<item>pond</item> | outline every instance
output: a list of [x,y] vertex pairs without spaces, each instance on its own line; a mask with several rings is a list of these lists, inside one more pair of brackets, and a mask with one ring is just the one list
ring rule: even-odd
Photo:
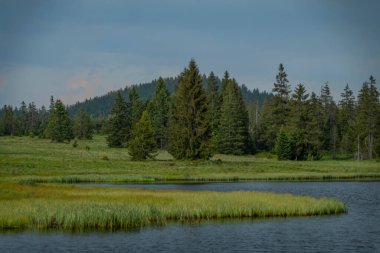
[[334,197],[344,201],[348,207],[348,213],[344,215],[316,217],[257,219],[211,221],[185,224],[177,223],[171,223],[162,227],[147,227],[133,231],[77,233],[57,232],[36,232],[4,233],[0,234],[0,252],[183,252],[331,252],[380,252],[380,182],[247,182],[243,183],[176,184],[96,184],[102,187],[123,187],[167,189],[222,191],[265,191],[303,195]]

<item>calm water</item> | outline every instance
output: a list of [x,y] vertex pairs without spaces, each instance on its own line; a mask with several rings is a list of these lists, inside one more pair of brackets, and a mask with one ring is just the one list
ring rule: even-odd
[[[174,223],[163,227],[150,227],[127,232],[118,232],[73,234],[60,232],[48,233],[29,232],[0,234],[0,252],[182,252],[326,252],[380,252],[380,182],[342,182],[272,183],[253,182],[249,183],[188,184],[184,185],[167,184],[163,185],[117,185],[117,187],[134,187],[149,188],[222,191],[243,190],[269,191],[274,192],[319,196],[337,197],[348,205],[349,210],[348,214],[324,217],[298,218],[280,218],[260,220],[231,220],[220,222],[207,222],[187,224]],[[113,185],[101,185],[105,187],[116,187]]]

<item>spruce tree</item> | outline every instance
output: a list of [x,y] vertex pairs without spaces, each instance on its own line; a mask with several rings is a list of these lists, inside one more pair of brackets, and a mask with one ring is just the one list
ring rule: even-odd
[[322,107],[322,148],[327,151],[331,153],[333,159],[337,158],[336,157],[337,146],[339,141],[338,138],[337,112],[337,107],[332,97],[328,83],[327,81],[321,90],[321,94],[320,98]]
[[111,115],[108,124],[108,133],[107,140],[108,146],[113,147],[123,147],[127,143],[130,133],[130,127],[128,115],[127,110],[127,105],[121,92],[122,91],[118,91],[115,99],[115,103],[111,111]]
[[211,140],[211,149],[214,151],[218,150],[217,149],[217,136],[220,117],[220,99],[218,91],[218,86],[216,77],[213,72],[211,72],[207,80],[207,89],[209,105],[209,120],[210,124]]
[[276,77],[276,83],[274,83],[274,87],[272,91],[274,92],[274,96],[272,102],[273,124],[280,128],[286,124],[290,109],[289,106],[290,87],[286,72],[285,72],[283,64],[279,64],[279,72]]
[[59,99],[55,101],[54,106],[51,111],[49,117],[48,129],[49,129],[50,136],[49,136],[52,141],[61,142],[65,141],[65,140],[69,141],[73,138],[72,123],[70,119],[67,111],[64,105],[61,100],[59,100]]
[[303,84],[298,84],[295,89],[290,104],[290,118],[288,126],[289,137],[292,144],[292,159],[299,160],[316,160],[320,158],[320,144],[319,140],[320,136],[317,121],[317,111],[319,102],[314,93],[313,92],[310,99]]
[[303,160],[307,159],[308,155],[308,134],[306,126],[309,122],[310,115],[308,114],[307,107],[307,100],[309,96],[306,92],[306,90],[303,84],[298,84],[295,89],[290,102],[290,109],[291,107],[290,116],[290,128],[291,136],[293,144],[293,158],[296,160]]
[[79,139],[92,139],[93,135],[94,128],[93,125],[90,115],[85,111],[83,107],[81,107],[79,111],[77,113],[74,119],[74,126],[73,128],[75,137]]
[[248,114],[238,85],[235,80],[230,80],[226,85],[223,94],[220,119],[217,138],[218,142],[217,146],[219,153],[240,155],[248,153],[250,150],[250,139],[248,127]]
[[139,95],[138,95],[136,86],[135,85],[131,87],[130,87],[128,91],[128,94],[129,100],[127,104],[127,109],[129,116],[130,114],[129,128],[132,129],[133,127],[141,117],[142,113],[144,110],[144,105],[142,101],[140,99]]
[[275,149],[277,156],[278,160],[288,160],[292,159],[292,144],[290,139],[288,135],[284,129],[282,128],[281,128],[277,136],[276,140]]
[[274,96],[271,101],[270,106],[270,113],[266,114],[266,119],[268,125],[265,131],[266,131],[265,135],[267,140],[266,142],[269,150],[273,149],[277,134],[280,128],[285,126],[288,122],[290,109],[289,105],[290,95],[290,87],[285,70],[283,64],[279,65],[278,73],[276,76],[276,80],[273,90]]
[[151,121],[153,129],[153,134],[160,149],[166,148],[168,140],[168,128],[170,112],[170,108],[171,104],[170,95],[166,87],[165,88],[164,80],[160,77],[157,82],[157,84],[154,98],[152,100],[149,105],[149,112],[151,117]]
[[[370,76],[369,81],[364,83],[361,90],[359,91],[358,102],[358,117],[357,121],[358,133],[357,144],[358,148],[357,153],[357,157],[360,158],[361,154],[365,154],[364,158],[372,159],[375,153],[376,133],[379,127],[377,126],[379,114],[379,93],[376,87],[376,81],[373,76]],[[360,150],[361,142],[364,149],[362,153]]]
[[139,121],[135,125],[132,131],[131,139],[128,144],[128,150],[129,154],[132,158],[132,160],[145,160],[148,158],[154,159],[157,154],[157,146],[155,138],[154,138],[152,126],[150,121],[148,112],[144,111]]
[[341,94],[341,99],[339,103],[339,120],[340,132],[341,140],[340,145],[342,152],[346,154],[350,154],[354,153],[355,147],[356,138],[355,134],[356,112],[355,98],[352,91],[347,84],[344,90]]
[[210,157],[209,140],[210,142],[210,126],[208,120],[208,106],[207,95],[202,84],[202,77],[199,73],[198,68],[194,59],[192,59],[189,64],[180,75],[180,80],[175,94],[173,110],[170,129],[171,129],[169,151],[176,159],[206,159]]

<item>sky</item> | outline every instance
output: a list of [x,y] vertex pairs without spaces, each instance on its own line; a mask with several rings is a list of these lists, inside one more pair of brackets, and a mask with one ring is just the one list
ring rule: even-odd
[[336,100],[347,83],[356,93],[371,74],[380,81],[380,1],[373,0],[260,0],[129,0],[0,0],[0,105],[9,104],[18,107],[22,101],[29,102],[33,101],[39,106],[48,104],[51,95],[63,100],[66,105],[134,84],[148,82],[159,77],[177,76],[187,65],[191,58],[195,59],[201,72],[207,74],[212,71],[221,77],[226,69],[240,84],[244,84],[249,88],[271,91],[280,62],[284,64],[292,88],[302,82],[309,92],[318,92],[323,84],[328,82]]

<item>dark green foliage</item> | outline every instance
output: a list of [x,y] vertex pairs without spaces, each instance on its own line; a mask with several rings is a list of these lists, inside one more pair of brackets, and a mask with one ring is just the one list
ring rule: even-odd
[[208,120],[208,109],[207,96],[202,84],[202,77],[194,60],[192,59],[189,64],[188,68],[183,71],[180,76],[180,81],[175,96],[170,129],[170,140],[169,151],[176,159],[206,159],[210,157],[210,150],[209,146],[210,136],[210,128]]
[[94,130],[93,124],[91,118],[87,112],[82,108],[81,108],[74,118],[74,126],[73,128],[74,132],[74,136],[79,139],[92,139]]
[[126,144],[130,134],[129,120],[128,115],[127,109],[127,105],[120,90],[116,96],[115,103],[112,109],[111,114],[108,125],[108,135],[107,140],[108,146],[113,147],[122,147]]
[[152,126],[150,121],[148,112],[144,111],[141,118],[136,124],[133,129],[132,133],[132,137],[128,144],[128,153],[132,156],[132,160],[145,160],[149,158],[153,159],[157,154],[156,152],[157,150],[157,146],[155,138],[154,138]]
[[219,153],[242,155],[250,152],[250,138],[248,130],[248,114],[243,100],[241,94],[240,89],[235,80],[228,80],[224,88],[222,95],[222,101],[220,119],[217,136],[217,145]]
[[[375,156],[375,146],[377,146],[376,141],[377,133],[379,130],[379,124],[378,126],[380,110],[379,109],[379,93],[376,87],[376,81],[374,77],[370,75],[369,81],[364,83],[361,90],[359,91],[358,102],[358,115],[357,119],[358,137],[358,145],[357,156],[358,158],[362,157],[366,158],[371,159]],[[360,146],[363,148],[360,150]]]
[[4,135],[13,135],[15,131],[15,121],[14,114],[12,106],[10,106],[4,105],[3,110],[2,108],[1,126],[0,124],[1,130],[1,134]]
[[132,130],[133,127],[141,117],[142,113],[144,110],[144,103],[140,100],[139,95],[138,95],[136,86],[132,86],[129,90],[128,97],[129,97],[129,101],[127,103],[127,110],[130,118],[129,126]]
[[54,104],[54,106],[50,112],[48,125],[47,128],[48,137],[53,141],[60,142],[62,142],[66,140],[69,141],[73,138],[72,123],[68,115],[68,113],[64,105],[61,100],[56,100]]
[[279,64],[279,72],[276,78],[276,83],[274,83],[274,87],[272,91],[274,92],[274,96],[272,100],[272,105],[271,103],[272,109],[273,118],[272,120],[274,125],[277,130],[287,123],[287,119],[290,111],[289,105],[290,87],[286,72],[285,72],[283,64]]
[[266,139],[266,145],[269,150],[273,149],[277,134],[280,128],[286,125],[288,122],[290,110],[289,101],[290,91],[290,87],[286,72],[285,72],[283,64],[279,64],[279,72],[276,76],[276,82],[273,89],[274,95],[271,101],[270,106],[270,111],[267,112],[263,121],[265,125],[265,130],[266,132],[263,137]]
[[308,100],[309,94],[306,93],[306,90],[303,84],[298,84],[292,96],[290,103],[290,121],[288,126],[292,143],[292,159],[297,160],[315,160],[319,159],[319,154],[318,152],[320,148],[319,138],[320,136],[317,126],[315,110],[315,94],[312,94],[312,98]]
[[352,91],[347,84],[345,88],[343,93],[341,93],[341,100],[339,103],[339,122],[340,146],[342,153],[347,154],[351,154],[355,151],[356,135],[355,131],[356,121],[356,113],[355,98]]
[[292,159],[292,144],[289,135],[285,132],[283,128],[281,128],[277,136],[275,147],[275,149],[277,156],[278,160],[288,160]]
[[333,159],[336,159],[336,154],[338,142],[338,134],[337,115],[338,115],[337,111],[337,107],[331,95],[329,86],[328,82],[321,88],[321,94],[320,98],[322,107],[321,122],[322,123],[321,128],[322,133],[321,137],[322,147],[325,150],[330,152]]
[[157,82],[156,92],[154,97],[149,104],[148,108],[150,115],[153,131],[154,137],[160,149],[166,148],[168,140],[168,128],[171,102],[170,95],[168,91],[165,86],[164,79],[160,78]]
[[207,80],[207,89],[209,105],[209,120],[210,124],[211,140],[210,144],[213,151],[217,151],[217,136],[220,118],[220,111],[221,101],[220,97],[218,93],[218,86],[217,79],[213,72],[211,72]]

